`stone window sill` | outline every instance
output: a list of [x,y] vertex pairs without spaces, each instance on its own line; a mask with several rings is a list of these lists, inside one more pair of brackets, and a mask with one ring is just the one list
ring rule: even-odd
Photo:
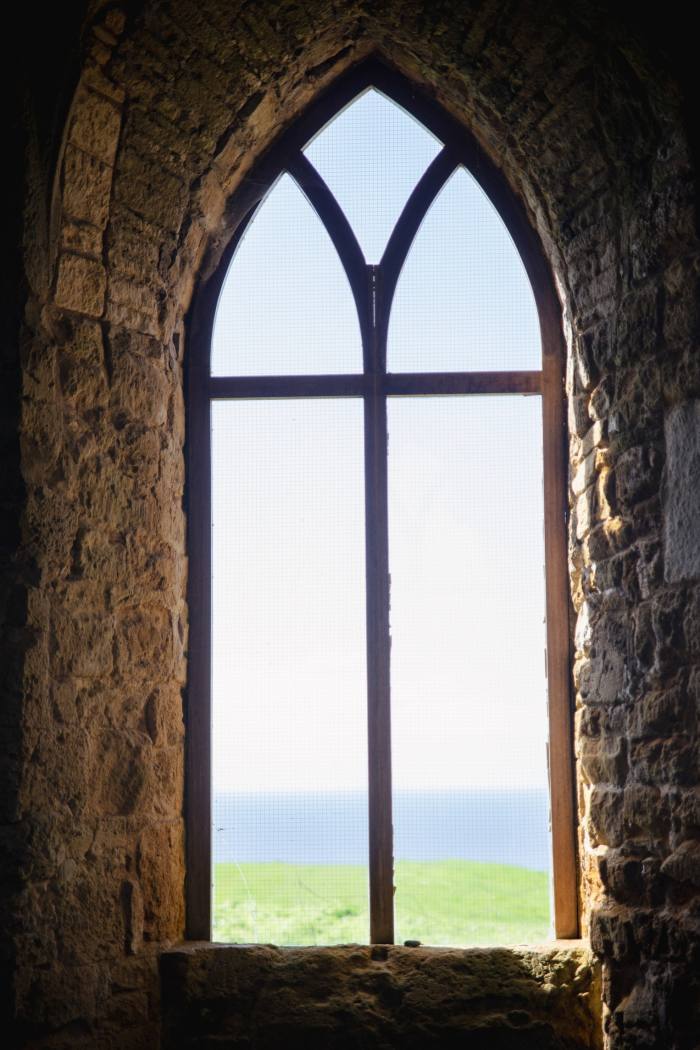
[[566,940],[535,946],[466,949],[392,946],[357,946],[281,948],[267,945],[231,945],[188,941],[162,953],[161,972],[165,1049],[193,1048],[224,1038],[227,1048],[287,1045],[312,1047],[448,1045],[467,1031],[478,1031],[486,1046],[493,1037],[498,1046],[583,1049],[600,1046],[600,974],[586,941]]

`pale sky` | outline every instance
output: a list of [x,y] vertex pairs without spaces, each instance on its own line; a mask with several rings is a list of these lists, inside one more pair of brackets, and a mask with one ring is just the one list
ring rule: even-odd
[[[392,398],[389,405],[389,482],[394,783],[397,789],[490,786],[546,786],[546,720],[541,430],[539,397]],[[365,580],[362,403],[358,398],[218,403],[212,405],[213,573],[213,775],[215,792],[365,790],[366,782]],[[500,219],[470,175],[460,169],[440,194],[419,232],[399,283],[389,333],[389,370],[453,370],[539,367],[539,333],[535,303],[521,262]],[[212,367],[215,375],[361,371],[361,347],[352,296],[329,239],[295,183],[283,175],[262,204],[232,263],[216,314]],[[368,92],[319,135],[307,151],[340,201],[370,262],[376,262],[410,189],[440,147],[415,121],[375,92]]]

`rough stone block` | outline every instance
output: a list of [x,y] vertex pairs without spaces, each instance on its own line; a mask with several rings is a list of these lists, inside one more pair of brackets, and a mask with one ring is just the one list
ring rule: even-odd
[[661,870],[664,874],[678,882],[689,882],[700,888],[700,840],[690,840],[681,844],[667,859],[662,865]]
[[677,795],[674,801],[675,809],[674,815],[683,838],[693,836],[700,838],[700,787],[694,787]]
[[601,862],[601,874],[605,886],[616,900],[625,903],[659,903],[663,895],[659,873],[660,862],[656,858],[649,856],[634,856],[623,850],[608,850]]
[[53,469],[62,452],[63,444],[63,436],[60,418],[55,401],[27,400],[22,409],[22,442],[25,480],[41,483],[49,472]]
[[678,735],[668,739],[633,742],[631,748],[630,764],[640,782],[648,784],[690,786],[697,780],[697,755],[693,742],[685,736]]
[[101,736],[97,750],[94,774],[94,793],[99,803],[100,812],[110,816],[128,816],[138,811],[148,803],[147,790],[151,776],[150,755],[152,750],[149,738],[139,732],[106,730]]
[[700,577],[700,400],[694,400],[674,407],[666,415],[664,425],[666,448],[666,474],[664,484],[663,529],[665,578],[668,583]]
[[60,241],[61,249],[70,252],[91,255],[97,257],[101,256],[103,241],[103,230],[81,221],[76,222],[66,219],[62,222]]
[[99,609],[70,610],[57,606],[53,611],[51,641],[54,673],[59,676],[70,675],[81,677],[93,677],[109,674],[112,668],[112,649],[113,631],[111,618]]
[[[581,660],[577,668],[577,685],[582,697],[590,704],[611,704],[619,699],[624,685],[625,665],[629,627],[624,619],[616,615],[603,614],[596,617],[594,626],[589,622],[588,628],[591,639],[595,639],[595,646],[586,645],[581,623],[577,624],[577,646],[584,651],[590,649],[585,660]],[[587,602],[582,612],[590,606]]]
[[591,840],[594,845],[605,845],[615,847],[620,845],[623,839],[623,830],[622,809],[623,795],[622,791],[616,788],[603,787],[596,785],[591,792],[590,801],[590,832]]
[[98,317],[102,315],[104,308],[106,284],[106,278],[103,266],[96,260],[73,254],[65,253],[60,258],[59,263],[55,299],[57,305],[89,316]]
[[107,221],[112,175],[112,168],[81,150],[69,144],[66,148],[63,173],[63,209],[71,218],[87,222],[100,229],[104,229]]
[[129,879],[122,884],[121,893],[121,899],[124,918],[125,948],[129,955],[137,954],[142,947],[143,935],[143,902],[140,887],[137,881]]
[[59,373],[63,397],[74,403],[80,411],[89,411],[107,404],[107,380],[101,328],[97,322],[82,322],[75,325],[72,330],[72,336],[66,345],[62,347],[58,356]]
[[[637,352],[629,363],[616,369],[615,390],[608,422],[609,434],[619,448],[645,443],[651,440],[655,442],[662,437],[663,407],[661,396],[661,376],[658,358],[650,349],[645,353]],[[651,338],[656,339],[655,329]]]
[[182,180],[150,159],[142,157],[133,150],[125,150],[120,156],[115,185],[115,194],[118,200],[126,205],[143,218],[156,223],[167,231],[175,231],[179,229],[187,201],[187,190]]
[[659,474],[659,456],[656,449],[644,446],[634,446],[621,454],[618,458],[615,466],[616,486],[616,494],[622,505],[628,508],[641,500],[651,497],[658,486]]
[[618,320],[616,344],[614,348],[614,360],[619,365],[625,365],[653,352],[659,336],[658,315],[658,291],[654,285],[650,285],[641,290],[630,293],[625,300]]
[[184,842],[181,821],[155,825],[144,831],[139,841],[137,867],[143,897],[144,915],[144,939],[153,941],[171,939],[182,936],[184,918],[182,888],[184,880]]
[[624,827],[628,838],[644,837],[648,839],[665,836],[668,832],[669,812],[668,797],[660,792],[658,788],[640,784],[632,784],[627,786],[624,793],[623,812]]
[[111,403],[115,409],[121,409],[146,426],[160,427],[165,423],[171,391],[171,386],[162,366],[140,355],[121,350],[114,345],[112,356]]
[[678,682],[666,689],[646,691],[638,697],[629,712],[628,731],[631,739],[652,739],[671,735],[687,727],[690,713],[687,694],[682,682]]
[[[90,1020],[94,1018],[106,991],[106,980],[104,968],[95,966],[86,965],[51,970],[37,973],[25,1001],[20,1004],[20,1017],[27,1014],[33,1021],[40,1020],[55,1028],[74,1020]],[[62,1045],[67,1048],[70,1044],[70,1040]]]
[[169,684],[157,687],[149,696],[146,702],[144,714],[147,729],[154,745],[159,746],[167,745],[174,746],[178,744],[184,732],[183,715],[183,702],[181,690],[175,685]]
[[604,738],[584,738],[582,745],[580,758],[582,771],[589,783],[609,783],[617,785],[623,784],[627,768],[626,749],[625,741],[619,738],[608,739]]
[[159,470],[160,442],[158,431],[148,430],[140,423],[125,425],[126,421],[123,411],[115,410],[112,417],[117,431],[114,442],[114,452],[122,473],[134,479],[136,486],[142,490],[151,487],[158,476]]
[[125,93],[124,88],[117,84],[107,76],[98,63],[86,65],[82,78],[82,84],[85,88],[94,90],[98,93],[111,99],[116,105],[120,105],[125,99]]
[[115,104],[100,94],[82,89],[76,95],[72,112],[69,133],[70,142],[109,165],[113,163],[117,148],[121,123],[121,113]]
[[162,290],[151,284],[145,284],[132,277],[124,278],[115,275],[111,279],[109,285],[110,319],[116,319],[120,316],[121,310],[132,316],[139,316],[145,322],[145,326],[149,332],[157,332],[159,328],[159,320],[162,297]]

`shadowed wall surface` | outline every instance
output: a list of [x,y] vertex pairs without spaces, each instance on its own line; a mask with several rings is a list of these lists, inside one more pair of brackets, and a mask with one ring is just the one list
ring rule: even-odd
[[228,202],[251,165],[316,94],[366,54],[379,52],[472,129],[523,201],[550,260],[561,297],[568,350],[573,668],[579,784],[582,929],[602,963],[603,1023],[609,1047],[693,1048],[699,1031],[700,821],[697,730],[700,646],[700,538],[695,523],[700,453],[699,255],[696,210],[697,179],[682,79],[654,31],[589,4],[454,2],[259,4],[152,0],[117,6],[95,3],[47,17],[32,54],[18,42],[17,105],[8,132],[19,163],[9,191],[10,229],[5,245],[3,333],[3,794],[3,994],[19,1045],[42,1047],[157,1046],[161,1027],[158,956],[184,933],[183,783],[187,665],[183,366],[187,359],[187,315],[194,289],[211,274],[229,238]]

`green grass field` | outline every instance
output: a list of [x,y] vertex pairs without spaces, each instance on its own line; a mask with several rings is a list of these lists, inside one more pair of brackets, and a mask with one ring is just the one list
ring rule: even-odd
[[[396,941],[415,940],[431,945],[495,945],[542,942],[550,936],[548,875],[522,868],[457,860],[430,862],[399,861],[396,865],[395,884]],[[219,863],[215,872],[214,939],[220,942],[271,943],[284,945],[366,943],[368,938],[367,872],[361,866],[323,866],[276,863]]]

